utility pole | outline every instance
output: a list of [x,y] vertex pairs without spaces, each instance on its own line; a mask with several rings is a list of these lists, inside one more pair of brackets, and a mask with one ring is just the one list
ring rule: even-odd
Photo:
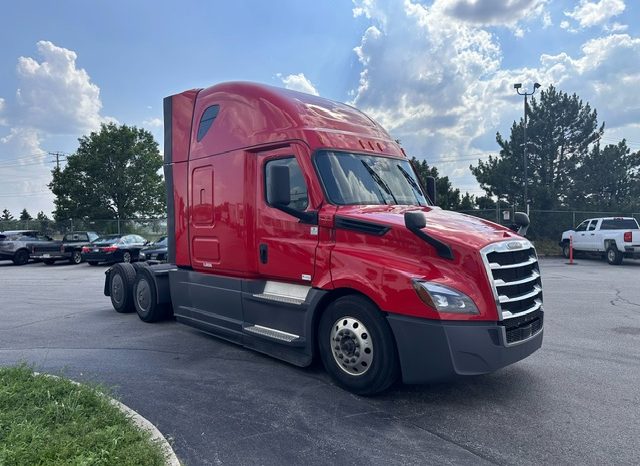
[[49,152],[47,153],[51,156],[55,156],[56,160],[56,169],[59,170],[60,168],[60,157],[66,157],[66,154],[61,152]]
[[519,83],[514,84],[514,89],[516,89],[518,95],[524,96],[524,135],[523,154],[524,176],[524,202],[527,215],[529,215],[529,203],[527,190],[528,190],[527,155],[527,96],[532,96],[535,92],[541,86],[538,82],[534,83],[534,87],[533,91],[529,93],[525,92],[521,93],[520,90],[523,84]]

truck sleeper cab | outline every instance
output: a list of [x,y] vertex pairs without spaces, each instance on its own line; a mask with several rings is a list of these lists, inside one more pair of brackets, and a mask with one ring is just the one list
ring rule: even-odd
[[319,356],[335,381],[348,390],[364,395],[382,392],[400,377],[406,383],[429,383],[457,376],[488,373],[527,357],[541,346],[543,331],[542,287],[536,253],[531,243],[508,228],[477,218],[438,209],[425,194],[403,150],[380,125],[353,107],[307,94],[251,83],[224,83],[205,89],[191,90],[165,98],[165,171],[168,211],[168,264],[118,264],[106,272],[105,292],[118,312],[137,311],[142,320],[153,321],[173,314],[179,322],[303,367]]

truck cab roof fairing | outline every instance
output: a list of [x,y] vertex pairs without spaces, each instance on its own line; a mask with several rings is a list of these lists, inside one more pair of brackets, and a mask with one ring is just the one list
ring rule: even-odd
[[380,125],[358,110],[348,105],[308,94],[259,84],[242,82],[221,83],[199,91],[193,118],[196,123],[207,108],[216,104],[220,105],[220,112],[208,135],[197,142],[197,127],[192,128],[191,141],[192,158],[286,140],[299,139],[306,140],[310,145],[329,146],[333,143],[345,148],[358,149],[399,156],[403,156],[399,148],[384,129]]

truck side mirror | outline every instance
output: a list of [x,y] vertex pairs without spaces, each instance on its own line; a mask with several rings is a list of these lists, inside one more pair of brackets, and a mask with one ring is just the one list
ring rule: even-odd
[[438,204],[437,203],[436,185],[436,181],[435,177],[428,176],[430,177],[426,177],[426,185],[427,195],[434,205]]
[[518,227],[517,233],[522,236],[526,235],[528,228],[530,224],[530,220],[527,214],[523,212],[516,212],[514,215],[514,222],[516,227]]
[[268,167],[269,171],[267,190],[267,196],[269,203],[275,206],[287,206],[291,203],[290,190],[290,180],[289,167],[281,165],[272,165]]
[[408,212],[405,212],[404,217],[405,225],[410,231],[416,230],[420,230],[426,227],[426,219],[422,211],[412,211]]

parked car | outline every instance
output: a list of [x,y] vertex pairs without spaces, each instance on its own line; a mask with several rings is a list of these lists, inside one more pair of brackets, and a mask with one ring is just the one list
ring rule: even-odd
[[167,261],[168,247],[167,236],[161,238],[155,242],[150,244],[146,247],[141,250],[139,256],[139,261],[146,261],[159,263]]
[[609,263],[615,265],[621,264],[624,258],[640,258],[640,229],[635,218],[631,217],[607,217],[603,218],[594,218],[585,220],[574,229],[563,232],[561,240],[559,244],[562,248],[564,257],[569,257],[570,240],[572,236],[574,251],[604,255]]
[[82,257],[81,253],[82,247],[97,239],[100,236],[95,232],[78,231],[65,234],[61,241],[53,241],[46,243],[40,243],[32,246],[31,259],[42,260],[45,264],[50,265],[60,260],[67,260],[73,264],[78,264],[82,262]]
[[96,265],[100,263],[133,262],[138,261],[140,250],[149,243],[143,237],[133,234],[128,235],[111,235],[100,237],[82,248],[81,252],[82,260],[87,261],[91,265]]
[[0,232],[0,260],[12,260],[15,265],[23,265],[28,263],[30,256],[30,252],[34,246],[52,241],[52,238],[44,234],[34,230],[13,230]]

